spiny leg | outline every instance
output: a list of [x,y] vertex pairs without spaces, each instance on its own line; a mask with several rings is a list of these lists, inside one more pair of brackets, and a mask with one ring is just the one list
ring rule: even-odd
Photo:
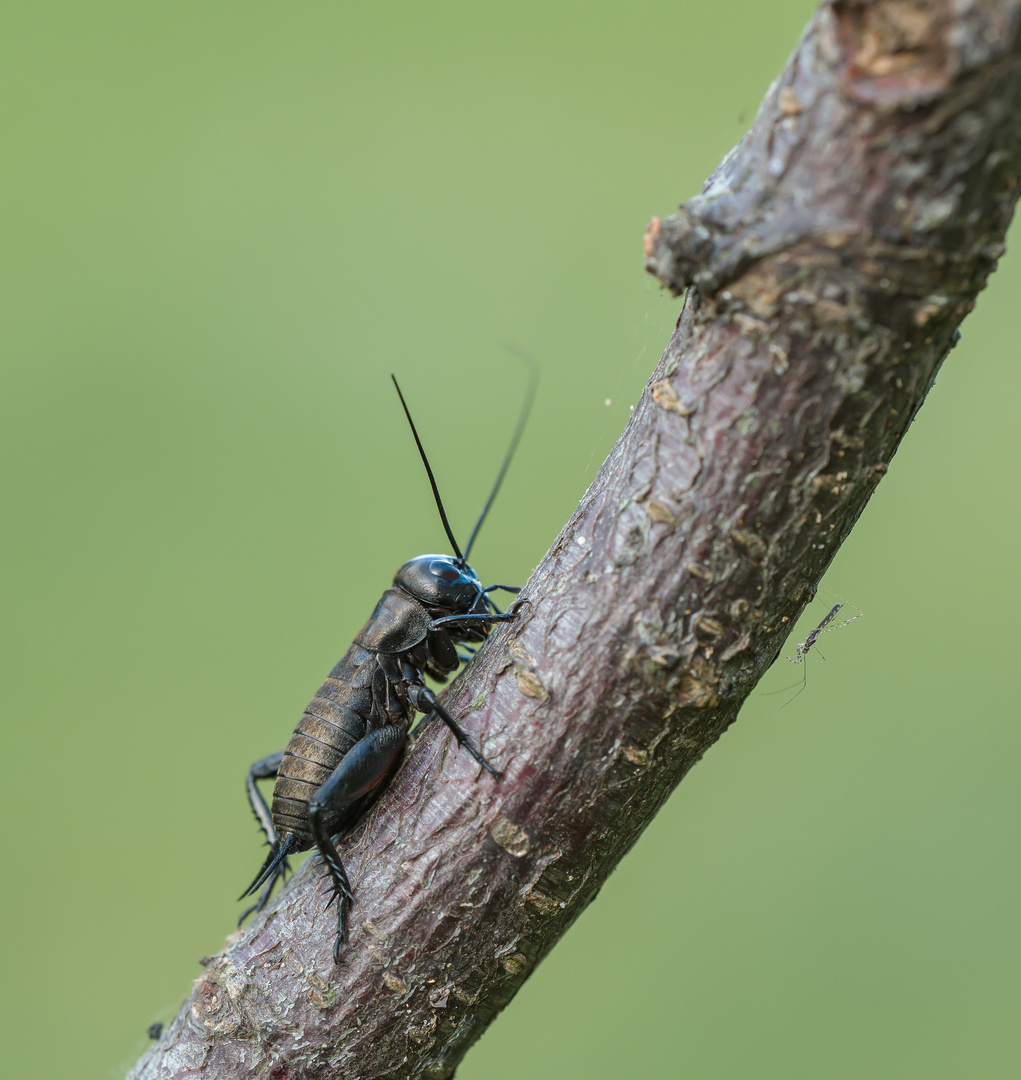
[[[271,849],[270,853],[260,872],[260,877],[278,853],[278,838],[270,811],[257,785],[257,781],[275,778],[285,751],[281,750],[254,763],[251,767],[246,779],[246,792],[250,805]],[[289,873],[289,866],[285,852],[279,872],[268,879],[257,902],[242,912],[238,922],[239,927],[248,916],[264,908],[268,901],[279,876]],[[248,895],[255,889],[253,885],[243,896]]]
[[409,699],[414,708],[422,712],[434,711],[453,733],[459,745],[466,750],[475,761],[492,775],[496,776],[500,774],[474,746],[467,734],[438,700],[434,692],[426,687],[410,688]]
[[281,750],[256,762],[251,766],[246,781],[246,793],[253,812],[266,837],[266,843],[271,845],[277,841],[277,835],[270,811],[257,785],[257,781],[276,777],[285,751]]
[[262,891],[257,902],[244,912],[239,919],[238,926],[253,912],[261,911],[266,904],[278,879],[287,875],[290,871],[288,856],[298,849],[298,841],[294,834],[288,833],[274,841],[263,865],[253,882],[238,900],[253,894],[262,886]]
[[329,778],[318,790],[309,805],[308,818],[311,830],[331,878],[333,893],[330,902],[336,897],[338,908],[337,936],[333,953],[335,963],[340,963],[340,947],[347,937],[347,911],[354,901],[351,886],[331,836],[362,800],[387,778],[399,762],[407,738],[406,731],[395,725],[388,725],[371,732],[360,740],[343,758]]

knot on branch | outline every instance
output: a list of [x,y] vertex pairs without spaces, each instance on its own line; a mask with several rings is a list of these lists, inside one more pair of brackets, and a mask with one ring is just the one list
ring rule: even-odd
[[[663,220],[657,217],[651,219],[645,235],[646,270],[659,278],[676,295],[701,276],[706,279],[714,245],[713,233],[686,204],[681,206],[677,213]],[[699,285],[707,292],[714,291],[709,280],[702,280]]]
[[861,279],[866,291],[921,297],[947,290],[947,266],[956,292],[976,292],[1002,252],[1002,235],[1012,214],[1021,161],[1018,127],[1006,102],[1014,100],[1021,75],[1017,10],[985,0],[971,0],[964,16],[950,0],[838,0],[821,8],[796,57],[771,89],[750,131],[709,178],[702,192],[664,220],[653,219],[645,235],[646,269],[677,295],[694,283],[705,297],[712,297],[763,258],[780,255],[796,282],[799,264],[810,271],[826,253]]

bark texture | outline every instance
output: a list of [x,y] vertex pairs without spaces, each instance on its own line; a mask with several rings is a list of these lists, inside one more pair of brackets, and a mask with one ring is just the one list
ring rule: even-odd
[[275,904],[208,966],[184,1007],[132,1073],[136,1077],[449,1077],[468,1048],[591,899],[676,784],[734,719],[882,476],[1003,247],[1021,176],[1019,0],[848,1],[822,4],[747,135],[694,198],[646,234],[647,266],[677,293],[691,285],[676,330],[625,431],[576,511],[526,586],[527,606],[518,621],[498,630],[445,700],[503,775],[484,776],[438,724],[430,726],[377,806],[344,843],[342,853],[358,893],[344,964],[333,966],[328,882],[317,859],[306,864]]

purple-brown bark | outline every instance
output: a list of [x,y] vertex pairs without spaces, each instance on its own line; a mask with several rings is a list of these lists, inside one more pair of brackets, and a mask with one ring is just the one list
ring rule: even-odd
[[498,630],[445,701],[503,774],[497,781],[483,775],[438,725],[430,726],[375,809],[341,847],[358,896],[343,965],[334,967],[327,878],[312,859],[277,902],[208,967],[181,1013],[140,1063],[133,1076],[449,1077],[467,1049],[595,894],[673,788],[735,717],[872,493],[1001,252],[1021,173],[1019,0],[849,1],[821,6],[745,139],[679,214],[652,224],[646,237],[647,266],[677,293],[692,285],[673,336],[620,441],[523,593],[529,601],[517,623]]

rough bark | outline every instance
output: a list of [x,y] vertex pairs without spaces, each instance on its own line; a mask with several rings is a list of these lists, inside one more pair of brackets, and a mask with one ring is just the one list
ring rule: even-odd
[[375,809],[342,845],[358,898],[344,964],[334,967],[327,881],[316,859],[309,862],[274,905],[207,967],[181,1012],[132,1076],[445,1077],[584,907],[680,779],[727,727],[767,666],[881,477],[1001,252],[1021,173],[1019,0],[849,1],[820,7],[749,132],[695,198],[646,233],[647,266],[676,292],[690,288],[675,333],[616,447],[524,591],[529,602],[517,623],[497,631],[446,701],[503,774],[484,777],[438,725],[430,726]]

